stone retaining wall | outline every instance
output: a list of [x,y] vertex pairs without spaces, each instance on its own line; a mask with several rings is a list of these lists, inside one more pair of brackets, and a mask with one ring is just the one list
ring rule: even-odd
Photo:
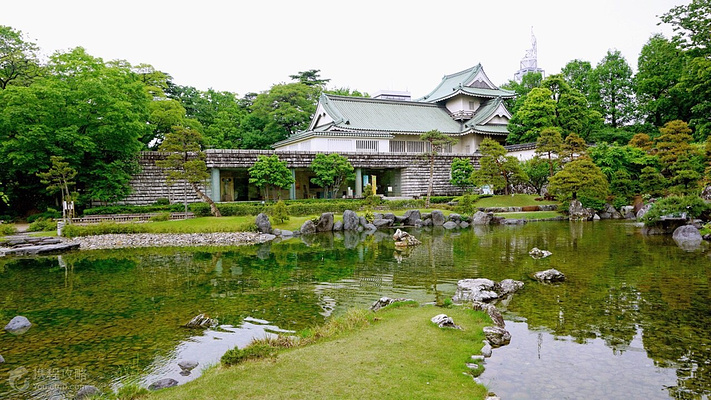
[[[396,169],[400,171],[401,196],[406,197],[424,196],[427,192],[429,176],[429,161],[417,154],[379,153],[339,153],[348,159],[355,168],[374,169]],[[165,185],[165,175],[160,168],[155,165],[155,161],[166,157],[162,152],[142,152],[139,159],[141,170],[130,182],[134,192],[118,204],[146,205],[151,204],[160,198],[167,198],[173,203],[181,203],[187,195],[187,201],[191,203],[200,201],[191,188],[183,182],[178,182],[172,186]],[[256,162],[259,155],[272,155],[275,151],[261,150],[206,150],[206,163],[208,168],[227,169],[249,168]],[[460,154],[446,154],[435,157],[433,195],[457,195],[462,193],[461,189],[450,184],[450,169],[453,158],[469,158],[477,169],[479,165],[479,156]],[[305,152],[281,151],[277,153],[282,161],[286,161],[289,168],[308,168],[318,152]],[[206,194],[210,194],[209,187],[202,187]]]

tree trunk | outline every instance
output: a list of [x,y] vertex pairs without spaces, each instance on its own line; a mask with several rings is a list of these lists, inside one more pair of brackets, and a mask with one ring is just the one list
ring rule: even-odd
[[199,197],[204,201],[210,205],[211,212],[213,216],[217,217],[221,217],[221,213],[212,199],[202,192],[199,188],[196,183],[191,183],[191,185],[194,190],[198,196]]
[[427,196],[426,201],[425,208],[429,208],[430,206],[430,198],[432,193],[433,187],[433,180],[434,160],[434,156],[430,156],[430,170],[428,188]]

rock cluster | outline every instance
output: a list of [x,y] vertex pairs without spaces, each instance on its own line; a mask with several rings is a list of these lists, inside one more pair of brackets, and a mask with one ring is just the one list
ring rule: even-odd
[[181,373],[180,374],[184,376],[190,375],[191,371],[199,365],[200,364],[196,361],[192,360],[183,360],[178,363],[178,365],[181,369]]
[[48,254],[55,254],[77,249],[81,246],[79,244],[55,237],[40,237],[18,236],[11,236],[5,241],[0,243],[0,256],[30,256]]

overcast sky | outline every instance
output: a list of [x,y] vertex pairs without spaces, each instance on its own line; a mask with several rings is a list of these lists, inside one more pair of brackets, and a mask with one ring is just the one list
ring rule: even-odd
[[558,72],[569,61],[577,58],[597,64],[609,49],[619,49],[635,70],[640,49],[653,33],[662,32],[669,38],[672,29],[667,25],[657,26],[660,15],[677,5],[688,4],[689,0],[556,0],[523,1],[501,0],[393,1],[389,0],[329,1],[258,1],[68,0],[16,0],[0,6],[0,23],[21,30],[38,44],[45,54],[82,45],[91,54],[105,60],[124,59],[133,64],[146,63],[172,75],[176,84],[236,92],[240,95],[267,90],[272,84],[289,81],[289,75],[309,69],[320,69],[322,77],[332,79],[328,87],[348,87],[371,93],[381,90],[409,90],[415,98],[425,95],[437,85],[444,74],[450,74],[481,63],[494,84],[502,84],[512,78],[531,43],[530,32],[532,26],[538,42],[538,65],[549,74]]

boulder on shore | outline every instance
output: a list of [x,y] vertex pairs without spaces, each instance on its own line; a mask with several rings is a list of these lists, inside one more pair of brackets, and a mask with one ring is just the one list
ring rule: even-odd
[[354,211],[350,210],[345,210],[343,214],[343,230],[349,231],[352,230],[356,230],[358,227],[360,222],[358,216]]
[[316,232],[329,232],[333,230],[334,222],[334,215],[330,211],[326,213],[322,213],[316,226]]
[[592,219],[595,214],[593,210],[583,207],[582,203],[579,200],[575,199],[570,202],[569,210],[569,219],[572,221],[587,221]]
[[454,323],[453,319],[445,314],[439,314],[432,318],[431,317],[431,321],[439,327],[442,328],[448,328],[459,329],[461,330],[462,328]]
[[396,298],[382,297],[376,301],[371,305],[370,310],[374,312],[377,311],[382,308],[390,305],[397,302],[402,302],[413,301],[412,299],[400,298]]
[[256,218],[256,222],[257,228],[260,233],[264,233],[268,234],[272,232],[271,224],[269,218],[266,214],[262,213],[259,213]]
[[311,220],[306,220],[302,225],[300,229],[300,233],[303,234],[312,234],[316,233],[316,224]]
[[443,226],[445,222],[445,218],[443,213],[439,210],[433,210],[431,213],[431,217],[433,226]]
[[494,348],[499,347],[510,344],[511,337],[510,333],[506,329],[496,326],[488,326],[483,328],[486,339],[490,344]]
[[489,225],[491,221],[492,217],[492,214],[486,213],[481,211],[477,211],[472,217],[471,224],[474,225]]

